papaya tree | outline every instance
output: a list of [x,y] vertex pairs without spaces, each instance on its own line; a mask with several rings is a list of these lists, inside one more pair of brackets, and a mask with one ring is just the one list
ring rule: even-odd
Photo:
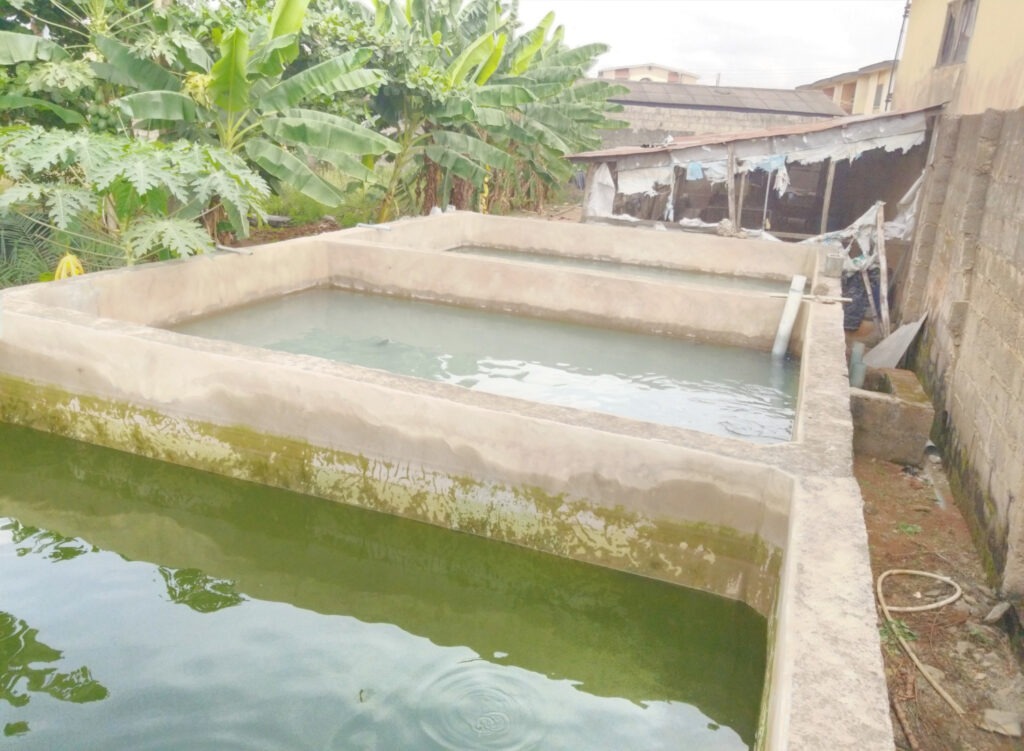
[[38,280],[57,265],[57,260],[67,252],[81,258],[86,269],[94,270],[213,251],[214,242],[201,223],[214,214],[223,214],[234,233],[245,233],[250,215],[261,216],[261,205],[270,190],[263,179],[239,158],[218,147],[181,141],[169,144],[80,129],[74,132],[31,126],[0,127],[0,180],[7,184],[0,194],[0,237],[3,253],[0,269],[0,286]]

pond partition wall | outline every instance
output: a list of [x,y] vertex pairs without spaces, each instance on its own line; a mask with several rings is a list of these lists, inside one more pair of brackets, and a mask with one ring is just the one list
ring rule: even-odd
[[[9,290],[0,295],[0,419],[137,454],[373,509],[741,600],[769,619],[768,670],[757,746],[770,749],[892,749],[892,739],[859,491],[852,475],[852,433],[840,305],[811,299],[802,302],[789,349],[799,371],[790,437],[760,442],[560,403],[543,402],[306,354],[181,333],[195,319],[305,291],[331,289],[602,329],[768,352],[772,345],[785,300],[759,285],[704,283],[704,275],[749,277],[766,283],[806,275],[815,294],[838,295],[838,282],[820,276],[823,248],[638,229],[537,221],[456,213],[328,234],[253,249],[125,269]],[[623,272],[619,264],[671,268],[665,278]],[[605,263],[537,263],[537,254]],[[505,250],[500,254],[449,251],[465,247]]]

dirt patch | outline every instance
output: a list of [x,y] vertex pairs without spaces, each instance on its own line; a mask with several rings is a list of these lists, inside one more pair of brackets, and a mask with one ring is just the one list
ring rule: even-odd
[[[1007,751],[1024,749],[1024,741],[981,729],[986,708],[1024,716],[1024,678],[1008,637],[998,622],[990,626],[982,621],[1000,601],[988,584],[964,519],[952,499],[940,466],[931,460],[922,472],[870,458],[856,457],[854,470],[862,491],[875,582],[886,569],[917,569],[951,578],[964,590],[961,599],[940,608],[923,612],[893,613],[889,624],[878,614],[897,748],[930,751]],[[948,584],[916,576],[896,576],[886,579],[884,593],[889,605],[915,606],[940,601],[955,591]],[[940,686],[966,711],[962,717],[929,684],[899,645],[895,635],[901,633]]]

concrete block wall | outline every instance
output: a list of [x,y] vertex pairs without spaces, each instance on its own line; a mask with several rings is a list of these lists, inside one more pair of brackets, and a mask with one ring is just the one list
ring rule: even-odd
[[937,418],[933,439],[942,446],[961,507],[966,511],[996,580],[1007,594],[1024,598],[1024,211],[1024,110],[944,118],[938,124],[901,315],[903,322],[928,314],[924,337],[917,351],[915,365],[935,403]]
[[624,105],[623,111],[610,116],[630,123],[630,128],[603,132],[603,147],[636,146],[648,143],[660,143],[668,135],[686,135],[710,133],[727,133],[747,131],[805,122],[822,120],[821,116],[813,116],[776,113],[629,105]]

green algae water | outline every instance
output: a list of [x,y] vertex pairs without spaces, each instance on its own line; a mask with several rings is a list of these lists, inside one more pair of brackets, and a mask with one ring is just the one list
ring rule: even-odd
[[766,662],[766,621],[740,603],[343,505],[233,480],[0,424],[0,721],[6,749],[282,749],[412,749],[635,749],[748,749],[753,745]]
[[789,290],[790,282],[762,278],[710,273],[616,261],[540,252],[514,250],[487,246],[464,245],[451,248],[449,252],[508,260],[524,261],[554,266],[564,266],[585,270],[609,272],[619,275],[698,286],[785,294]]
[[698,343],[669,338],[331,289],[313,289],[202,317],[173,327],[177,332],[293,353],[311,355],[501,395],[600,412],[763,443],[791,440],[800,363],[793,361],[774,362],[768,352]]

